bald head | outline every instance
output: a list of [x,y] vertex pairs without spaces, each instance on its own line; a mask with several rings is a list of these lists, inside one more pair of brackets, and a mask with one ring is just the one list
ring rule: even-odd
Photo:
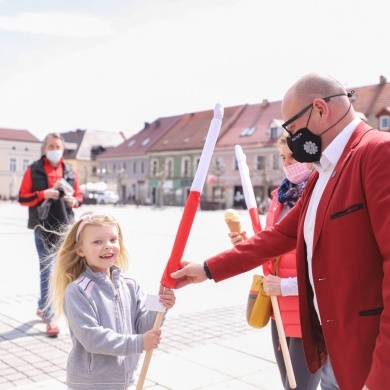
[[[347,94],[347,92],[340,82],[328,75],[315,73],[310,73],[300,78],[286,93],[283,100],[283,105],[286,100],[293,98],[297,104],[303,107],[307,105],[316,98],[322,98],[338,94]],[[348,100],[344,99],[347,107],[349,105]]]
[[291,135],[303,128],[309,128],[312,133],[321,137],[323,147],[326,147],[344,127],[354,119],[356,115],[347,95],[347,92],[341,83],[328,75],[314,73],[310,73],[299,79],[286,93],[282,102],[282,112],[284,121],[290,132]]

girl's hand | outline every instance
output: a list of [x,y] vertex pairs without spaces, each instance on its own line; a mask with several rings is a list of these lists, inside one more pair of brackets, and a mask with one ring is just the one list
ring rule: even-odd
[[146,332],[142,335],[143,337],[143,349],[146,351],[152,350],[158,348],[158,346],[161,340],[161,331],[160,329],[156,330],[151,330]]
[[236,232],[231,232],[227,235],[230,237],[231,241],[231,242],[234,246],[236,244],[244,241],[247,240],[246,232],[244,231],[240,233]]
[[281,295],[281,278],[277,276],[272,275],[268,275],[264,277],[263,282],[263,287],[266,294],[270,296],[273,295]]
[[176,298],[173,290],[171,289],[169,289],[161,285],[159,291],[159,293],[160,301],[167,310],[171,309],[174,306]]

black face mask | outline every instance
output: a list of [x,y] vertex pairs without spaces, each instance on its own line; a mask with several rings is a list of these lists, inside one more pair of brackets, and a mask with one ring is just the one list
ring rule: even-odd
[[319,135],[313,133],[309,130],[308,125],[311,115],[312,111],[312,107],[307,123],[306,127],[300,129],[291,136],[286,139],[288,147],[289,147],[292,153],[292,157],[299,162],[305,162],[310,163],[319,161],[322,153],[322,147],[321,136],[340,122],[348,113],[351,107],[351,103],[346,113],[333,125],[324,131]]
[[299,130],[291,137],[287,137],[287,144],[292,152],[292,157],[297,161],[302,163],[307,162],[316,162],[320,160],[321,154],[321,137],[313,133],[306,127]]

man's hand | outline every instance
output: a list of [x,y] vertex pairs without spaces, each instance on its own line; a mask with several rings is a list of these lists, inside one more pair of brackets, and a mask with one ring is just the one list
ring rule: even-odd
[[58,190],[53,188],[49,188],[49,189],[44,190],[44,198],[47,199],[59,199],[60,194]]
[[205,281],[208,279],[205,273],[204,269],[203,264],[192,263],[183,261],[181,264],[181,269],[175,272],[170,275],[173,279],[177,279],[176,288],[180,288],[193,283],[200,283]]
[[64,196],[64,199],[68,207],[72,208],[77,206],[78,205],[78,201],[72,196]]

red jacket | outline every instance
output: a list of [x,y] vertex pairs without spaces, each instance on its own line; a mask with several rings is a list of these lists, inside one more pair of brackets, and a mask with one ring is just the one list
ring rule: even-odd
[[297,247],[297,266],[301,327],[306,360],[310,371],[314,372],[324,364],[329,351],[334,372],[341,390],[361,390],[365,383],[370,390],[381,390],[390,388],[390,241],[389,237],[390,215],[390,134],[372,129],[362,121],[356,128],[344,150],[329,180],[318,206],[315,226],[312,259],[314,285],[322,320],[321,327],[313,303],[313,294],[308,276],[303,227],[309,200],[318,176],[317,172],[312,174],[301,198],[290,212],[276,225],[259,233],[243,243],[208,260],[207,264],[214,279],[219,281],[257,267],[268,260]]
[[[28,228],[33,229],[42,222],[39,218],[37,207],[44,201],[44,191],[49,188],[53,188],[57,181],[63,178],[67,179],[74,189],[74,196],[80,205],[82,203],[83,197],[79,185],[78,178],[76,173],[70,164],[66,163],[61,159],[57,167],[53,167],[44,156],[34,162],[27,168],[22,181],[19,193],[19,203],[23,206],[27,206],[29,211],[28,224]],[[54,221],[65,222],[63,216],[57,215],[53,211]],[[67,215],[73,217],[73,213],[72,208],[66,207]]]
[[[302,338],[299,316],[299,307],[298,296],[284,296],[278,295],[278,300],[282,321],[286,337],[293,337]],[[277,268],[276,273],[280,278],[297,277],[296,262],[296,251],[294,250],[280,256]],[[273,226],[278,220],[278,218],[283,209],[283,205],[277,201],[277,189],[272,192],[272,200],[267,213],[266,222],[266,227]],[[274,274],[274,261],[269,261],[263,265],[263,269],[264,275]]]

